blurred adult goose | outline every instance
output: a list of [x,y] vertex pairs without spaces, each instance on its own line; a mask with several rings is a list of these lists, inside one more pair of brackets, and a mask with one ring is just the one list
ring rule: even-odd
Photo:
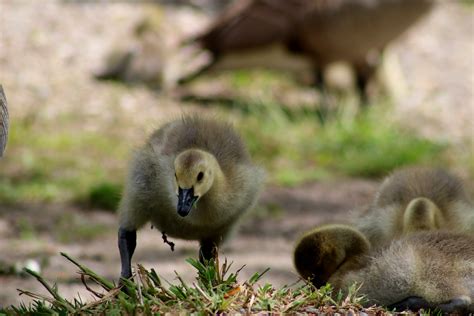
[[210,62],[198,71],[183,78],[181,82],[187,82],[210,70],[254,66],[268,66],[274,68],[286,68],[306,67],[307,64],[298,63],[290,65],[282,59],[274,60],[269,57],[282,55],[261,53],[263,51],[279,51],[296,56],[303,56],[314,69],[316,83],[322,83],[322,70],[331,63],[338,61],[344,61],[352,65],[356,73],[356,84],[361,93],[365,93],[367,83],[374,75],[379,60],[378,56],[387,44],[399,36],[410,27],[432,7],[433,0],[258,0],[242,0],[236,2],[221,14],[211,26],[201,35],[195,38],[194,42],[199,44],[212,55]]

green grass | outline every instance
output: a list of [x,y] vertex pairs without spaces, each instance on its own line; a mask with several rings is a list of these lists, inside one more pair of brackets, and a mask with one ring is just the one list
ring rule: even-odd
[[113,211],[117,208],[121,195],[122,187],[123,186],[108,182],[104,182],[98,184],[91,187],[89,191],[89,195],[87,199],[87,203],[89,207],[98,208],[106,210]]
[[[130,149],[130,145],[124,143],[119,135],[107,134],[85,131],[74,127],[79,122],[69,119],[57,122],[44,122],[40,124],[30,123],[27,119],[17,120],[11,125],[9,143],[5,158],[1,160],[0,179],[0,202],[5,203],[30,202],[59,202],[80,200],[98,207],[111,207],[114,201],[112,190],[118,191],[116,183],[121,183]],[[107,197],[99,198],[96,193],[101,190]]]
[[[244,72],[239,72],[231,78],[231,86],[243,90],[254,84],[260,87],[261,97],[254,96],[222,106],[216,106],[215,112],[222,113],[221,117],[233,119],[245,140],[254,159],[268,171],[270,182],[279,185],[291,186],[314,180],[323,180],[333,176],[378,177],[400,166],[413,164],[446,165],[460,164],[456,159],[446,160],[451,148],[447,145],[421,138],[392,119],[390,107],[384,104],[375,104],[367,111],[359,115],[354,114],[348,100],[341,100],[338,110],[322,125],[315,105],[293,106],[283,104],[271,97],[276,85],[281,91],[295,89],[295,84],[265,73],[255,78]],[[127,129],[121,126],[128,120],[107,126],[100,126],[97,131],[82,130],[80,119],[70,114],[52,121],[26,117],[12,121],[6,157],[1,161],[0,176],[0,203],[36,202],[76,202],[87,207],[114,210],[118,203],[128,160],[133,144],[127,143]]]
[[360,114],[351,114],[349,109],[342,108],[324,124],[319,123],[316,113],[290,113],[278,104],[252,104],[251,114],[241,114],[237,124],[245,139],[254,158],[267,168],[273,182],[285,185],[295,185],[309,180],[322,179],[335,175],[350,176],[375,177],[381,176],[392,170],[401,166],[415,164],[442,165],[446,163],[445,153],[449,147],[445,144],[425,139],[406,129],[390,118],[390,109],[386,106],[373,107]]
[[[44,286],[50,295],[37,294],[26,290],[19,290],[20,294],[34,298],[30,305],[10,306],[0,311],[8,315],[40,314],[106,314],[110,315],[129,314],[194,313],[201,315],[221,313],[257,313],[261,312],[292,313],[337,312],[345,314],[350,310],[355,311],[363,310],[364,297],[357,293],[357,287],[353,286],[345,293],[334,293],[329,285],[317,289],[307,282],[276,288],[267,282],[262,285],[257,284],[268,270],[256,273],[247,280],[243,281],[239,280],[239,273],[243,267],[233,272],[226,259],[223,264],[212,261],[205,265],[194,259],[186,260],[197,272],[196,280],[189,285],[177,274],[177,283],[173,284],[161,279],[154,269],[148,270],[139,264],[133,281],[123,280],[123,288],[97,274],[67,255],[61,254],[80,269],[81,280],[90,292],[97,298],[93,301],[85,302],[79,297],[69,300],[64,298],[56,285],[52,285],[39,275],[31,270],[25,270]],[[384,313],[384,308],[372,307],[365,311]]]
[[95,240],[101,236],[109,234],[111,231],[111,227],[105,224],[92,222],[84,217],[84,214],[80,214],[71,212],[66,212],[55,219],[54,230],[50,233],[55,239],[63,243],[77,243]]
[[23,240],[31,240],[37,238],[37,233],[34,226],[33,227],[32,223],[25,218],[20,218],[17,224],[17,228],[19,232],[19,238]]
[[91,221],[86,212],[73,212],[68,209],[63,212],[59,212],[55,214],[48,214],[48,224],[43,223],[32,220],[32,217],[25,217],[18,211],[15,222],[12,227],[14,231],[17,231],[16,236],[19,240],[28,241],[37,240],[40,236],[46,232],[55,240],[64,243],[79,243],[94,240],[104,235],[111,233],[111,226],[103,223]]

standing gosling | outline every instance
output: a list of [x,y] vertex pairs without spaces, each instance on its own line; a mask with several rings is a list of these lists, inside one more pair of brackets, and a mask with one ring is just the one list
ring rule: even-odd
[[201,261],[208,260],[215,256],[217,247],[229,233],[244,213],[255,203],[263,183],[263,171],[253,164],[243,142],[230,125],[210,119],[205,119],[194,116],[188,116],[171,122],[154,132],[143,147],[139,149],[132,161],[123,196],[119,206],[119,220],[118,243],[121,259],[121,278],[131,278],[131,260],[136,244],[136,231],[148,222],[169,236],[189,240],[199,240],[200,246],[199,257]]
[[474,233],[474,206],[468,196],[460,179],[446,171],[432,168],[411,167],[397,170],[383,182],[371,206],[355,220],[356,227],[365,234],[374,248],[388,245],[392,240],[416,231],[445,229],[460,232]]
[[474,313],[474,236],[470,235],[444,231],[437,231],[433,232],[420,232],[395,241],[387,248],[374,254],[363,269],[350,271],[336,280],[330,279],[336,289],[346,290],[350,285],[356,282],[361,284],[360,293],[365,295],[368,300],[367,305],[377,304],[400,310],[409,309],[415,311],[420,309],[431,310],[438,309],[445,313]]

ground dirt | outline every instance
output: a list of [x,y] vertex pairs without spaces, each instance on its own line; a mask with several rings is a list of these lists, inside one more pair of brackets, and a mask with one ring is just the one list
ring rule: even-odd
[[[33,120],[54,121],[71,113],[83,123],[75,128],[101,133],[103,128],[120,128],[130,148],[158,123],[174,115],[197,108],[197,105],[182,105],[168,96],[138,85],[124,92],[112,84],[98,84],[90,75],[113,43],[120,42],[143,13],[143,6],[126,3],[102,3],[66,1],[27,1],[1,0],[0,5],[0,82],[4,87],[9,100],[11,120],[32,116]],[[453,0],[445,0],[423,21],[392,47],[398,56],[405,87],[395,115],[424,134],[458,143],[472,153],[474,98],[474,21],[472,9]],[[109,279],[118,279],[119,263],[116,242],[116,220],[114,214],[61,204],[6,206],[0,202],[0,263],[8,265],[20,264],[31,258],[42,264],[42,272],[47,280],[57,281],[61,292],[71,299],[78,291],[85,300],[91,298],[74,272],[78,270],[57,253],[65,252]],[[265,190],[260,203],[266,211],[245,220],[239,232],[222,250],[221,258],[227,257],[237,268],[245,264],[242,279],[257,271],[271,268],[264,280],[278,285],[291,283],[298,280],[291,263],[291,249],[299,233],[320,223],[347,218],[350,211],[369,202],[376,188],[375,180],[339,179],[320,183],[311,183],[292,188],[270,187]],[[163,243],[158,232],[147,227],[138,234],[138,246],[134,260],[156,270],[169,281],[175,280],[174,270],[190,281],[194,276],[194,270],[184,262],[184,258],[196,256],[197,244],[177,240],[175,253]],[[16,304],[26,297],[18,297],[17,288],[44,293],[39,282],[16,275],[0,275],[0,306]],[[165,16],[173,32],[184,33],[205,24],[206,18],[185,8],[170,6],[165,9]],[[70,214],[82,227],[101,225],[102,232],[95,237],[83,237],[75,241],[76,233],[71,231],[68,238],[68,226],[63,224],[65,214]],[[63,227],[61,235],[53,233],[59,224]]]
[[[58,254],[63,251],[112,281],[116,280],[119,274],[120,268],[116,236],[116,219],[114,214],[96,210],[86,210],[65,205],[24,205],[12,207],[2,207],[0,225],[0,250],[2,263],[9,265],[23,263],[29,258],[43,264],[42,273],[47,280],[58,283],[61,293],[71,298],[79,292],[84,299],[91,297],[85,289],[76,273],[77,268]],[[278,285],[295,283],[299,279],[292,266],[292,247],[299,234],[321,223],[348,219],[352,210],[369,202],[376,188],[375,181],[346,179],[329,181],[324,183],[311,183],[295,188],[270,187],[263,194],[259,204],[273,211],[262,212],[248,217],[235,235],[223,248],[220,255],[220,260],[226,259],[232,262],[235,269],[246,265],[241,274],[242,281],[256,272],[271,268],[262,281]],[[170,239],[177,244],[174,253],[163,241],[159,232],[147,226],[138,233],[138,245],[133,261],[143,264],[147,268],[155,268],[161,276],[171,282],[175,282],[177,272],[186,280],[192,281],[195,276],[195,270],[183,260],[189,257],[197,257],[198,243]],[[90,240],[73,240],[69,242],[62,242],[50,234],[56,228],[64,214],[71,211],[81,217],[83,225],[103,225],[103,233]],[[10,275],[0,277],[2,288],[0,292],[0,305],[15,304],[27,298],[18,296],[17,288],[41,293],[45,292],[39,283],[31,278]],[[34,223],[35,235],[25,239],[20,238],[21,233],[17,228],[20,220]]]

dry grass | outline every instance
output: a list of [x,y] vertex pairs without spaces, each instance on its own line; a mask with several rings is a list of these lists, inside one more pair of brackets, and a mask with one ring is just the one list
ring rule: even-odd
[[80,277],[85,287],[95,296],[96,300],[84,303],[79,296],[73,300],[68,300],[62,297],[56,285],[51,285],[36,272],[26,269],[28,273],[44,286],[48,292],[47,296],[19,289],[20,294],[35,298],[30,305],[11,306],[0,311],[9,315],[38,314],[131,314],[192,313],[205,314],[228,313],[255,314],[264,312],[279,313],[331,313],[354,314],[362,312],[372,315],[386,315],[385,309],[378,307],[362,308],[363,296],[359,295],[355,285],[348,289],[346,294],[334,293],[329,285],[317,289],[309,283],[305,282],[277,288],[268,283],[257,285],[268,269],[262,272],[258,272],[243,282],[238,280],[240,269],[230,273],[232,265],[225,260],[223,264],[212,261],[205,265],[194,259],[190,259],[186,261],[196,269],[197,275],[195,282],[187,284],[177,275],[178,284],[171,284],[161,279],[153,269],[149,270],[138,264],[133,282],[125,279],[120,287],[107,280],[69,256],[63,253],[64,257],[79,268]]

